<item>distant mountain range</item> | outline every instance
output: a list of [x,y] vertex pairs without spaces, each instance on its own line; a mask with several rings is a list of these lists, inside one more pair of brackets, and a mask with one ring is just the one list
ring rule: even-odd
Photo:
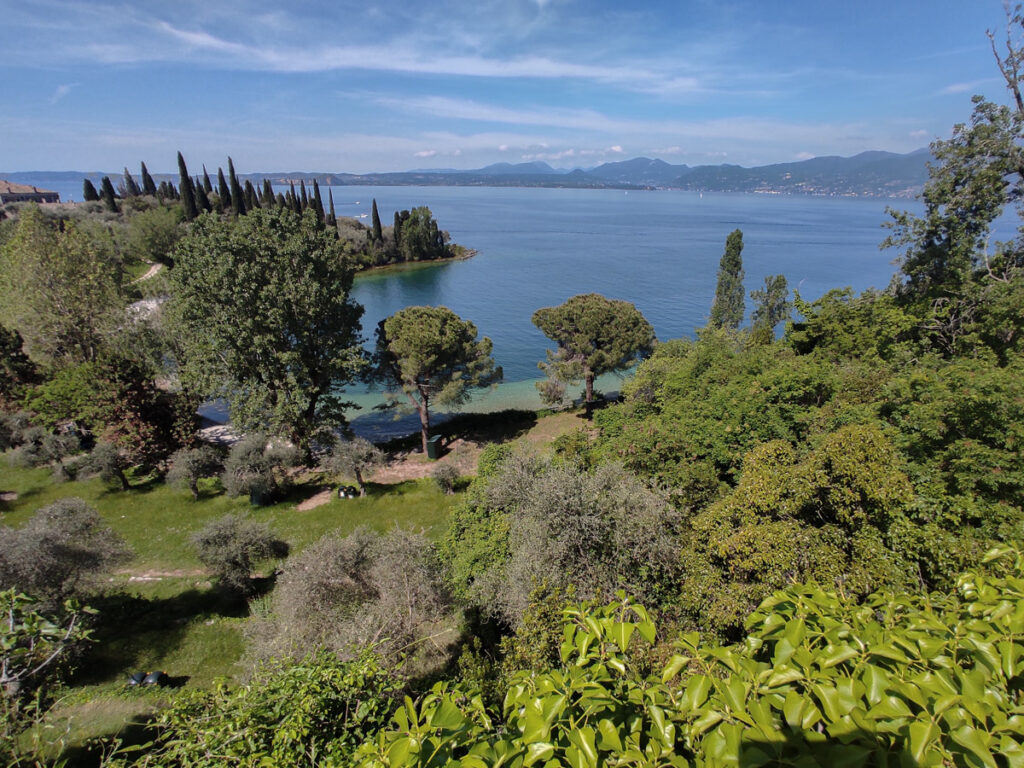
[[[872,150],[851,157],[825,156],[802,161],[749,168],[727,164],[690,167],[642,157],[624,161],[606,163],[590,169],[555,169],[543,161],[515,164],[500,163],[473,170],[444,169],[365,174],[301,172],[240,174],[240,178],[259,183],[266,177],[274,184],[311,183],[315,179],[322,185],[347,186],[492,186],[637,189],[668,188],[707,192],[729,192],[887,197],[912,197],[920,192],[927,178],[927,164],[931,157],[929,150],[921,149],[906,155]],[[47,180],[65,182],[88,177],[95,182],[104,174],[93,172],[0,172],[0,177],[15,182],[44,186]],[[177,181],[177,175],[153,174],[156,180]],[[116,184],[121,173],[109,173]]]

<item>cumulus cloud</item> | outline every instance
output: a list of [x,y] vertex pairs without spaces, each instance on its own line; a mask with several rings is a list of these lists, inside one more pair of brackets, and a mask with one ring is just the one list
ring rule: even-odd
[[416,158],[429,158],[434,157],[439,153],[435,150],[424,150],[413,153]]
[[804,151],[796,153],[795,158],[798,160],[806,160],[814,158],[816,155],[813,153]]

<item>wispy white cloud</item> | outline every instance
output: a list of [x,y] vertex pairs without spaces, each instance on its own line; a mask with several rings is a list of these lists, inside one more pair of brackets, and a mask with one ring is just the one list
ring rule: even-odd
[[945,94],[959,94],[971,92],[971,93],[978,92],[981,87],[990,85],[999,82],[993,78],[987,78],[966,82],[959,82],[950,84],[941,89],[940,93]]
[[79,85],[79,83],[69,83],[58,85],[48,101],[52,106],[61,100],[69,94],[73,88]]

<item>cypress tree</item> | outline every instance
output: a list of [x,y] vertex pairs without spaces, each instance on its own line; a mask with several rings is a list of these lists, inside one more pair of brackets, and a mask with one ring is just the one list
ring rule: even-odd
[[104,176],[101,181],[101,198],[109,211],[117,213],[118,209],[114,189],[111,181],[108,176]]
[[88,202],[91,201],[98,201],[100,198],[99,194],[91,181],[87,177],[83,181],[83,199]]
[[727,236],[725,252],[720,262],[715,296],[710,315],[710,326],[736,330],[742,321],[745,308],[744,302],[745,296],[743,286],[744,272],[742,262],[743,243],[741,230],[737,229]]
[[123,176],[125,191],[125,196],[129,197],[133,197],[141,195],[141,190],[129,171],[125,166]]
[[275,198],[277,207],[282,209],[286,208],[289,204],[285,197],[283,193],[277,193]]
[[394,225],[393,238],[396,252],[400,246],[401,240],[401,225],[402,221],[399,213],[397,210],[394,215]]
[[198,215],[198,209],[196,203],[193,185],[190,177],[183,156],[179,150],[178,155],[179,177],[180,175],[179,189],[183,205],[186,221],[194,220]]
[[243,197],[243,191],[236,175],[231,157],[228,157],[229,175],[229,179],[231,195],[231,204],[233,212],[235,216],[243,216],[246,212],[246,208],[245,201]]
[[315,178],[313,181],[313,189],[314,191],[312,204],[317,216],[318,220],[321,224],[325,223],[326,217],[323,202],[318,182]]
[[244,188],[244,192],[247,210],[252,210],[259,207],[256,192],[251,180],[247,179]]
[[202,185],[204,190],[207,194],[207,196],[213,192],[213,188],[211,180],[206,169],[205,164],[203,164],[203,181]]
[[212,205],[203,184],[197,184],[195,190],[195,196],[198,209],[202,212],[208,212],[212,210]]
[[329,215],[328,224],[333,227],[336,227],[337,223],[334,201],[333,200],[333,193],[331,188],[329,188]]
[[262,203],[264,207],[271,208],[275,206],[275,198],[270,180],[268,178],[264,178],[262,188]]
[[372,202],[372,237],[375,242],[379,242],[383,240],[382,228],[375,197]]
[[300,180],[301,196],[301,210],[303,211],[309,206],[309,201],[306,188],[304,182],[304,180]]
[[142,187],[144,194],[152,196],[157,196],[157,187],[144,162],[140,162],[140,172],[142,183]]
[[161,182],[157,190],[157,197],[162,200],[168,198],[173,198],[173,195],[166,181],[161,181]]
[[292,210],[297,214],[301,214],[302,208],[299,199],[296,194],[293,181],[290,185],[290,202]]
[[232,203],[230,191],[224,175],[223,171],[219,166],[218,171],[218,193],[221,206],[225,209],[231,206]]

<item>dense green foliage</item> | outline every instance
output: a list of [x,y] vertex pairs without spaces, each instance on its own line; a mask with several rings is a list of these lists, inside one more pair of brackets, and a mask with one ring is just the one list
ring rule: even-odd
[[500,377],[500,369],[496,369],[492,355],[492,344],[489,338],[478,339],[475,324],[461,318],[446,307],[423,307],[406,307],[380,322],[376,335],[375,378],[390,390],[401,392],[420,416],[422,450],[426,453],[429,434],[430,405],[458,406],[470,398],[472,389],[487,386]]
[[745,310],[743,282],[744,274],[742,263],[743,238],[741,230],[737,229],[727,236],[725,251],[720,262],[717,278],[716,290],[710,314],[709,326],[716,328],[737,329],[742,322]]
[[250,767],[311,765],[338,766],[352,765],[355,749],[387,720],[398,683],[370,653],[344,663],[327,651],[310,655],[298,663],[274,662],[261,666],[248,684],[235,688],[222,681],[209,691],[196,691],[179,699],[159,717],[160,734],[156,749],[140,761],[143,766],[179,766],[183,768],[213,768],[225,764]]
[[956,594],[925,596],[879,592],[860,604],[814,586],[796,586],[771,596],[746,620],[747,638],[740,644],[724,647],[702,643],[695,633],[674,640],[675,652],[656,674],[650,674],[650,648],[656,637],[655,624],[643,608],[628,602],[566,609],[560,665],[544,672],[524,671],[510,680],[500,711],[489,710],[477,690],[442,683],[417,702],[407,699],[387,729],[361,749],[362,766],[520,766],[543,765],[599,766],[924,765],[990,766],[1018,764],[1024,757],[1020,682],[1024,673],[1024,577],[1020,552],[991,552],[987,560],[1003,560],[1004,577],[977,571],[959,577]]
[[558,345],[556,352],[547,351],[547,361],[538,364],[548,378],[537,385],[544,400],[551,403],[562,402],[567,384],[585,383],[585,400],[588,404],[594,400],[593,386],[595,377],[605,373],[629,368],[641,357],[649,352],[655,341],[653,328],[634,305],[625,301],[608,299],[598,294],[583,294],[572,297],[560,306],[537,309],[531,320],[546,336]]
[[199,218],[173,251],[171,318],[180,353],[180,376],[189,387],[208,396],[224,396],[230,404],[232,421],[244,429],[270,429],[308,448],[315,431],[344,424],[344,406],[337,387],[352,380],[361,370],[360,323],[362,308],[350,299],[353,270],[335,238],[313,226],[311,211],[300,217],[288,211],[255,211],[227,222],[208,215]]

